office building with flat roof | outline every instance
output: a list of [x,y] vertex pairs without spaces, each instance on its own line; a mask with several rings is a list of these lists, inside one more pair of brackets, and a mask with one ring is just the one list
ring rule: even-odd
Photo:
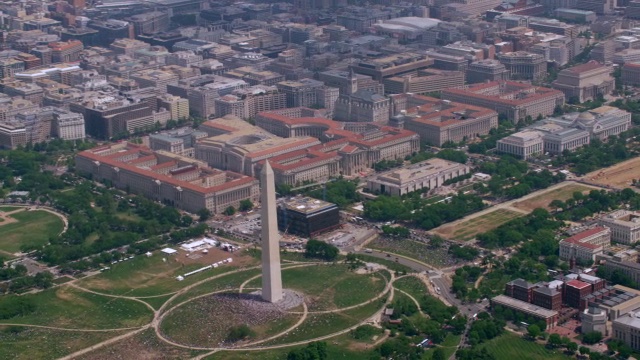
[[283,199],[278,202],[277,212],[278,222],[278,229],[286,234],[292,234],[305,237],[313,237],[320,233],[332,230],[340,226],[340,217],[338,205],[324,201],[307,197],[292,197],[294,198]]
[[283,109],[261,113],[256,118],[256,125],[274,134],[284,137],[299,137],[312,136],[322,140],[322,144],[304,149],[280,154],[269,159],[278,183],[290,185],[297,185],[309,181],[323,181],[335,176],[344,175],[349,176],[356,175],[382,160],[394,160],[403,158],[420,149],[419,136],[413,132],[372,123],[342,123],[319,117],[314,117],[310,109]]
[[498,126],[498,115],[495,111],[481,107],[418,95],[401,94],[392,96],[392,105],[395,116],[391,118],[390,124],[415,132],[420,136],[421,142],[437,146],[441,146],[448,142],[459,142],[479,136],[488,134],[490,130]]
[[634,311],[616,319],[612,323],[612,338],[623,342],[634,350],[640,350],[640,311]]
[[445,181],[470,173],[470,168],[466,165],[448,161],[441,159],[433,159],[381,174],[367,181],[367,188],[374,193],[386,194],[398,196],[404,195],[424,188],[433,189],[442,186]]
[[434,63],[434,60],[423,54],[407,53],[399,53],[401,54],[388,55],[384,57],[365,60],[359,62],[352,65],[350,69],[359,74],[369,75],[375,80],[380,82],[385,78],[402,75],[425,69]]
[[144,146],[127,143],[118,143],[81,152],[76,157],[76,170],[82,174],[91,174],[93,179],[101,181],[108,180],[118,189],[126,189],[135,194],[139,194],[153,200],[163,202],[195,214],[205,208],[215,214],[223,212],[228,206],[239,207],[240,201],[248,199],[255,203],[259,197],[259,182],[254,178],[236,173],[210,168],[200,161],[164,151],[154,151]]
[[581,262],[590,263],[596,260],[596,255],[603,254],[604,250],[610,246],[611,236],[611,232],[609,228],[605,227],[596,227],[584,231],[562,240],[559,245],[559,256],[561,260],[568,261],[574,259]]
[[500,53],[496,55],[497,60],[504,65],[508,72],[511,80],[539,80],[543,78],[547,75],[547,65],[545,57],[539,54],[522,51],[515,51],[517,52]]
[[555,327],[557,325],[558,317],[558,311],[547,309],[519,300],[503,295],[498,295],[490,300],[492,310],[495,310],[496,306],[501,306],[505,308],[517,311],[524,315],[540,319],[546,322],[547,326],[547,329]]
[[610,94],[613,90],[615,86],[615,80],[611,75],[612,69],[593,60],[583,64],[574,66],[560,71],[556,80],[552,83],[552,87],[563,92],[567,101],[581,103],[590,100],[594,100],[600,96],[604,97]]
[[506,116],[511,121],[516,123],[520,120],[524,120],[528,115],[535,119],[538,115],[547,116],[552,115],[556,106],[563,106],[565,101],[564,94],[558,90],[522,83],[510,81],[495,81],[493,82],[471,85],[461,89],[446,89],[442,91],[442,99],[488,108]]
[[625,244],[632,244],[640,241],[640,212],[624,210],[617,210],[606,215],[598,219],[598,224],[605,226],[611,229],[611,240],[617,242]]
[[466,80],[468,84],[482,83],[490,81],[504,81],[509,79],[509,73],[505,66],[497,60],[491,59],[486,59],[484,60],[472,62],[469,66],[466,73]]
[[318,139],[311,137],[281,138],[252,125],[241,119],[230,114],[225,117],[207,121],[200,125],[199,130],[207,133],[210,137],[200,140],[196,145],[196,158],[206,162],[211,166],[219,169],[228,170],[253,176],[259,173],[256,169],[261,161],[293,151],[305,149],[321,143]]
[[526,130],[515,133],[497,141],[496,146],[496,150],[500,153],[512,154],[524,160],[536,155],[543,153],[544,145],[543,136],[544,136],[542,132],[533,130]]
[[445,89],[463,87],[465,83],[465,76],[463,71],[451,71],[435,69],[430,68],[425,70],[419,70],[417,74],[391,77],[383,79],[384,89],[386,94],[400,94],[404,93],[423,94],[427,94],[435,92],[439,92]]

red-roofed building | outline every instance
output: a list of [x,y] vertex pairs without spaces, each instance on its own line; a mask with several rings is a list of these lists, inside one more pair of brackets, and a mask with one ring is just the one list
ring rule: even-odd
[[571,280],[566,283],[564,289],[564,303],[571,307],[575,308],[579,308],[580,306],[581,299],[587,296],[592,293],[593,289],[592,285],[588,283],[578,280]]
[[84,48],[83,43],[78,40],[70,40],[66,42],[53,42],[48,45],[51,50],[52,62],[55,63],[71,62],[78,61],[80,53]]
[[611,74],[613,68],[605,66],[594,60],[592,60],[586,63],[574,66],[560,71],[556,80],[552,83],[552,87],[563,92],[567,101],[574,102],[583,102],[596,99],[599,95],[604,96],[609,95],[615,87],[615,81]]
[[480,106],[489,109],[495,110],[498,114],[506,116],[509,120],[515,123],[529,116],[535,119],[538,115],[547,116],[552,115],[555,107],[564,105],[565,99],[564,94],[560,91],[543,87],[539,87],[529,84],[510,81],[496,81],[492,82],[476,84],[460,89],[447,89],[442,91],[442,99],[470,105]]
[[392,102],[396,115],[391,120],[396,126],[418,133],[422,142],[441,147],[444,143],[451,142],[456,143],[482,135],[487,135],[490,130],[498,127],[498,112],[486,108],[433,98],[420,95],[401,94],[392,96]]
[[269,158],[276,177],[276,183],[295,185],[307,181],[321,181],[337,175],[355,175],[382,160],[390,160],[401,159],[419,150],[420,146],[420,140],[417,134],[411,131],[369,123],[341,123],[329,119],[317,117],[291,117],[282,115],[280,111],[261,112],[256,118],[256,125],[272,133],[286,138],[310,136],[319,138],[323,143],[304,150],[292,152]]
[[81,152],[76,157],[76,169],[82,174],[91,174],[93,179],[103,181],[108,179],[116,188],[124,189],[193,213],[205,208],[214,213],[220,213],[230,206],[239,207],[240,201],[248,199],[255,203],[259,197],[259,184],[255,178],[228,171],[223,171],[211,168],[201,161],[163,151],[154,151],[144,146],[123,142]]
[[607,227],[599,226],[581,232],[561,241],[559,245],[559,256],[561,260],[570,261],[568,260],[574,259],[580,262],[590,263],[594,261],[596,256],[603,253],[605,249],[610,246],[611,236],[611,230]]

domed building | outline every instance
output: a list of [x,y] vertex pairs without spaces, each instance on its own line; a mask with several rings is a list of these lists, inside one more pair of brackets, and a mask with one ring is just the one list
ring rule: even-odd
[[[524,131],[511,135],[509,139],[518,138],[518,134],[529,134],[530,138],[533,131],[542,137],[542,150],[538,152],[553,155],[560,154],[564,151],[572,151],[590,143],[591,139],[607,140],[609,136],[616,135],[629,129],[631,122],[631,113],[609,106],[604,106],[584,112],[568,114],[555,118],[547,118],[536,123]],[[513,149],[514,143],[507,138],[498,141],[498,150],[520,156],[526,152],[519,148]],[[528,151],[527,156],[535,155],[535,152]],[[504,146],[508,143],[510,147]]]

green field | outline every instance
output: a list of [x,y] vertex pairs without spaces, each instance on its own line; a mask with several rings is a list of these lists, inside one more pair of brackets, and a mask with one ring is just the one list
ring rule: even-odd
[[73,360],[93,360],[128,359],[188,359],[205,352],[176,347],[166,343],[156,337],[154,330],[148,329],[139,333],[75,358]]
[[[175,279],[179,275],[204,266],[204,264],[197,264],[183,265],[172,258],[155,251],[152,257],[138,256],[131,260],[111,265],[111,269],[100,274],[80,281],[78,285],[84,288],[104,293],[119,295],[136,296],[153,296],[171,293],[197,281],[237,269],[232,266],[223,266],[205,271],[188,277],[180,282]],[[166,262],[162,261],[164,257]]]
[[43,360],[56,359],[71,353],[88,347],[108,339],[125,333],[124,331],[106,332],[77,332],[30,328],[13,326],[7,327],[0,327],[0,359],[25,360],[31,360],[36,359]]
[[413,276],[409,276],[396,280],[392,285],[397,289],[404,291],[419,301],[425,295],[429,294],[428,288],[423,281]]
[[496,228],[512,219],[523,216],[524,214],[515,211],[504,209],[498,209],[462,222],[444,225],[434,230],[435,233],[445,238],[466,241],[473,239],[476,235]]
[[[460,342],[460,335],[455,335],[448,333],[444,341],[438,346],[443,348],[445,355],[445,359],[449,359],[449,357],[455,353],[457,349],[457,346]],[[423,356],[423,360],[428,360],[432,359],[433,352],[435,351],[435,348],[430,348],[432,349],[427,350]],[[514,359],[509,359],[512,360]]]
[[[243,282],[255,276],[260,274],[261,269],[252,269],[244,271],[225,275],[219,278],[204,282],[173,298],[166,307],[169,308],[183,302],[201,295],[223,290],[234,290],[239,288]],[[146,301],[150,299],[143,299]]]
[[[349,271],[347,265],[320,265],[288,269],[284,269],[282,273],[283,287],[298,290],[306,295],[309,311],[327,310],[346,307],[363,303],[379,294],[384,288],[386,284],[383,278],[379,274],[365,275],[359,275]],[[261,287],[261,278],[256,278],[246,286],[257,288]]]
[[[446,246],[441,246],[437,248],[432,247],[427,244],[409,239],[402,239],[400,240],[383,237],[379,237],[368,244],[368,247],[383,252],[389,252],[418,260],[438,268],[449,266],[454,264],[457,262],[448,253]],[[388,258],[393,260],[393,255]]]
[[[207,360],[253,360],[257,359],[264,360],[282,360],[287,358],[287,354],[294,349],[300,348],[304,346],[299,346],[295,347],[289,347],[281,349],[277,349],[262,351],[223,351],[215,353],[205,358]],[[355,346],[352,348],[341,343],[335,344],[334,338],[327,342],[327,359],[336,360],[370,360],[375,358],[375,352],[370,349],[364,350],[360,347]]]
[[19,209],[23,208],[22,207],[14,206],[0,206],[0,211],[5,212],[10,212]]
[[47,244],[50,237],[59,235],[64,227],[63,221],[57,216],[46,211],[40,210],[34,210],[32,211],[24,211],[13,214],[9,216],[19,221],[10,223],[5,223],[0,226],[0,250],[12,253],[19,252],[21,245],[43,245]]
[[341,312],[329,313],[311,313],[301,325],[291,332],[281,337],[264,343],[263,345],[279,344],[283,344],[300,341],[307,339],[311,339],[330,334],[346,329],[357,324],[371,316],[383,307],[385,298],[354,309]]
[[236,292],[204,296],[182,305],[174,309],[163,318],[160,326],[163,335],[175,342],[186,345],[205,347],[215,347],[222,346],[232,327],[239,325],[248,325],[254,333],[249,341],[261,340],[282,332],[294,325],[302,315],[298,314],[284,314],[277,310],[272,310],[268,312],[253,311],[248,308],[240,308],[239,296]]
[[526,340],[514,334],[507,333],[489,341],[481,346],[485,347],[488,351],[496,357],[496,360],[538,360],[542,359],[551,360],[568,360],[574,358],[565,355],[560,351],[553,351],[548,349],[542,345],[531,341]]
[[22,295],[33,300],[36,305],[36,311],[28,315],[0,321],[0,325],[4,323],[12,323],[41,325],[71,329],[110,329],[134,327],[145,325],[151,321],[152,313],[144,304],[132,300],[115,298],[92,294],[63,285],[63,286],[50,289],[34,294]]

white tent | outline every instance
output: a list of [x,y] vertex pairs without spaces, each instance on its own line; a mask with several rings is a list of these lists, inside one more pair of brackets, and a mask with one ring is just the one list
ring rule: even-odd
[[161,250],[162,253],[163,251],[163,253],[171,255],[177,253],[177,250],[170,248],[165,248]]

